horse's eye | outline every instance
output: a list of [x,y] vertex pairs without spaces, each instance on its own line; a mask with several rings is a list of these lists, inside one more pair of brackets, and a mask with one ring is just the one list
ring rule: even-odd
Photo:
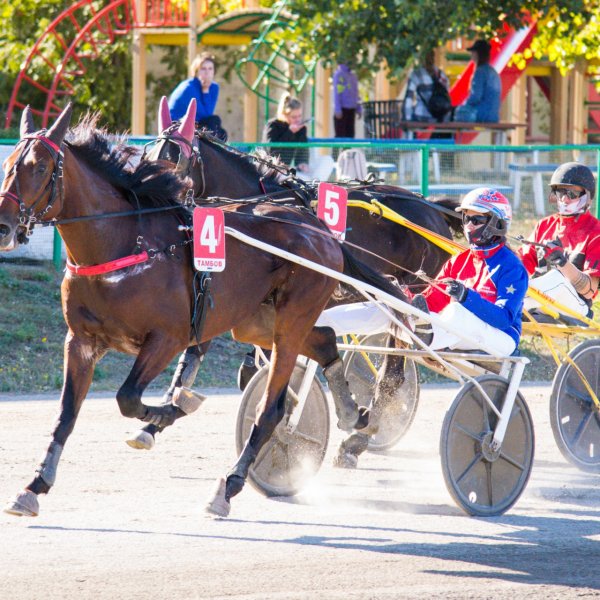
[[44,174],[46,171],[46,165],[42,164],[38,164],[35,168],[35,172],[38,174]]

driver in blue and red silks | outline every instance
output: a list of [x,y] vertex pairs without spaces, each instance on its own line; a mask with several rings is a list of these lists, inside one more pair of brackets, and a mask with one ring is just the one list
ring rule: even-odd
[[[520,259],[505,243],[512,216],[511,205],[504,195],[494,189],[482,187],[469,192],[456,210],[462,213],[464,232],[470,247],[447,261],[431,285],[421,294],[413,296],[407,292],[413,306],[425,312],[437,312],[441,320],[456,328],[457,324],[471,343],[465,341],[442,328],[426,323],[416,323],[415,332],[419,338],[433,349],[478,349],[484,340],[484,345],[504,356],[514,354],[520,339],[523,302],[528,285],[528,274]],[[339,336],[349,332],[366,334],[390,331],[392,323],[373,303],[359,303],[352,305],[344,305],[325,310],[317,322],[318,326],[331,326]]]
[[[495,189],[482,187],[469,192],[456,210],[462,213],[464,233],[469,243],[469,249],[449,259],[436,277],[436,284],[428,287],[423,294],[414,297],[413,305],[426,307],[431,312],[439,313],[440,319],[454,325],[460,324],[461,331],[469,338],[486,341],[487,345],[503,355],[511,355],[516,351],[520,339],[523,302],[528,286],[528,273],[519,258],[505,243],[512,216],[512,209],[506,197]],[[470,349],[474,346],[439,328],[421,325],[417,327],[423,340],[434,349]]]
[[[505,357],[516,353],[521,333],[523,303],[528,285],[528,274],[521,260],[506,244],[506,236],[511,222],[512,212],[508,199],[497,190],[482,187],[469,192],[456,210],[462,213],[463,230],[470,247],[447,261],[433,282],[424,292],[411,297],[411,304],[423,312],[436,312],[441,321],[460,331],[470,342],[458,337],[443,327],[422,322],[415,325],[415,333],[421,341],[433,349],[480,350],[482,345]],[[366,427],[351,434],[340,446],[334,461],[335,466],[343,468],[356,468],[360,454],[367,449],[369,437],[377,433],[386,400],[378,400],[371,403],[369,423]],[[324,311],[317,324],[329,325],[339,332],[345,327],[351,330],[352,324],[343,322],[350,310],[354,310],[355,323],[368,323],[374,332],[389,330],[390,324],[376,307],[367,303],[348,308],[336,307]]]

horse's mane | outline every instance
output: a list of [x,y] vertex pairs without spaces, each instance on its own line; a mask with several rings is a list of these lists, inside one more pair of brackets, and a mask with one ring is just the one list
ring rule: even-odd
[[280,184],[287,174],[281,172],[287,170],[287,166],[281,161],[279,157],[271,156],[268,152],[261,148],[255,149],[252,154],[246,154],[223,143],[212,135],[208,131],[203,129],[197,132],[197,136],[199,140],[208,144],[215,151],[224,155],[229,159],[237,162],[238,165],[246,169],[248,173],[259,178],[265,178],[275,184]]
[[256,148],[253,153],[253,163],[259,175],[272,179],[277,183],[281,183],[286,176],[287,175],[281,171],[287,169],[287,165],[285,165],[279,156],[271,156],[267,151],[262,148]]
[[137,207],[136,197],[142,207],[158,207],[178,205],[178,198],[185,193],[185,184],[172,171],[170,165],[158,162],[144,161],[133,167],[131,162],[137,160],[138,150],[125,145],[125,135],[110,136],[106,129],[98,127],[99,113],[88,114],[82,117],[76,126],[69,131],[66,138],[67,144],[74,154],[106,181],[123,192],[125,197],[133,206]]

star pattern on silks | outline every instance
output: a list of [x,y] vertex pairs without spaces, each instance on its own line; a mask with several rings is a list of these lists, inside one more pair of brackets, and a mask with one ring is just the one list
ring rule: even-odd
[[512,294],[516,291],[516,287],[515,289],[511,283],[506,289],[507,294]]

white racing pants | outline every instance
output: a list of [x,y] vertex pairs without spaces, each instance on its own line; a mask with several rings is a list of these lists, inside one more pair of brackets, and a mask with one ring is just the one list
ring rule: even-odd
[[[565,277],[561,272],[556,269],[551,269],[545,274],[539,277],[530,279],[529,286],[538,290],[566,307],[571,309],[579,314],[586,316],[589,312],[589,308],[585,301],[578,294],[573,286]],[[540,303],[531,298],[525,297],[524,309],[529,310],[540,307]]]
[[316,323],[316,326],[327,326],[332,328],[338,336],[349,334],[362,335],[367,335],[386,332],[390,329],[391,323],[390,318],[373,303],[369,302],[361,302],[332,307],[323,311]]
[[499,354],[505,356],[511,355],[516,348],[516,343],[510,336],[482,320],[458,302],[452,302],[438,314],[442,321],[454,328],[459,328],[470,341],[464,341],[442,327],[433,324],[434,337],[430,346],[434,351],[446,348],[453,350],[475,350],[480,348],[480,344],[484,343]]
[[[479,343],[484,341],[501,355],[510,356],[517,346],[510,336],[486,323],[463,306],[456,302],[452,302],[438,314],[442,320],[455,328],[459,327],[472,342],[465,342],[443,328],[433,325],[434,336],[431,345],[431,349],[438,350],[444,348],[463,350],[479,349]],[[337,336],[353,333],[357,335],[365,335],[385,332],[391,329],[392,324],[388,317],[374,304],[369,302],[364,302],[338,306],[325,310],[316,322],[316,326],[328,326],[334,329]]]

